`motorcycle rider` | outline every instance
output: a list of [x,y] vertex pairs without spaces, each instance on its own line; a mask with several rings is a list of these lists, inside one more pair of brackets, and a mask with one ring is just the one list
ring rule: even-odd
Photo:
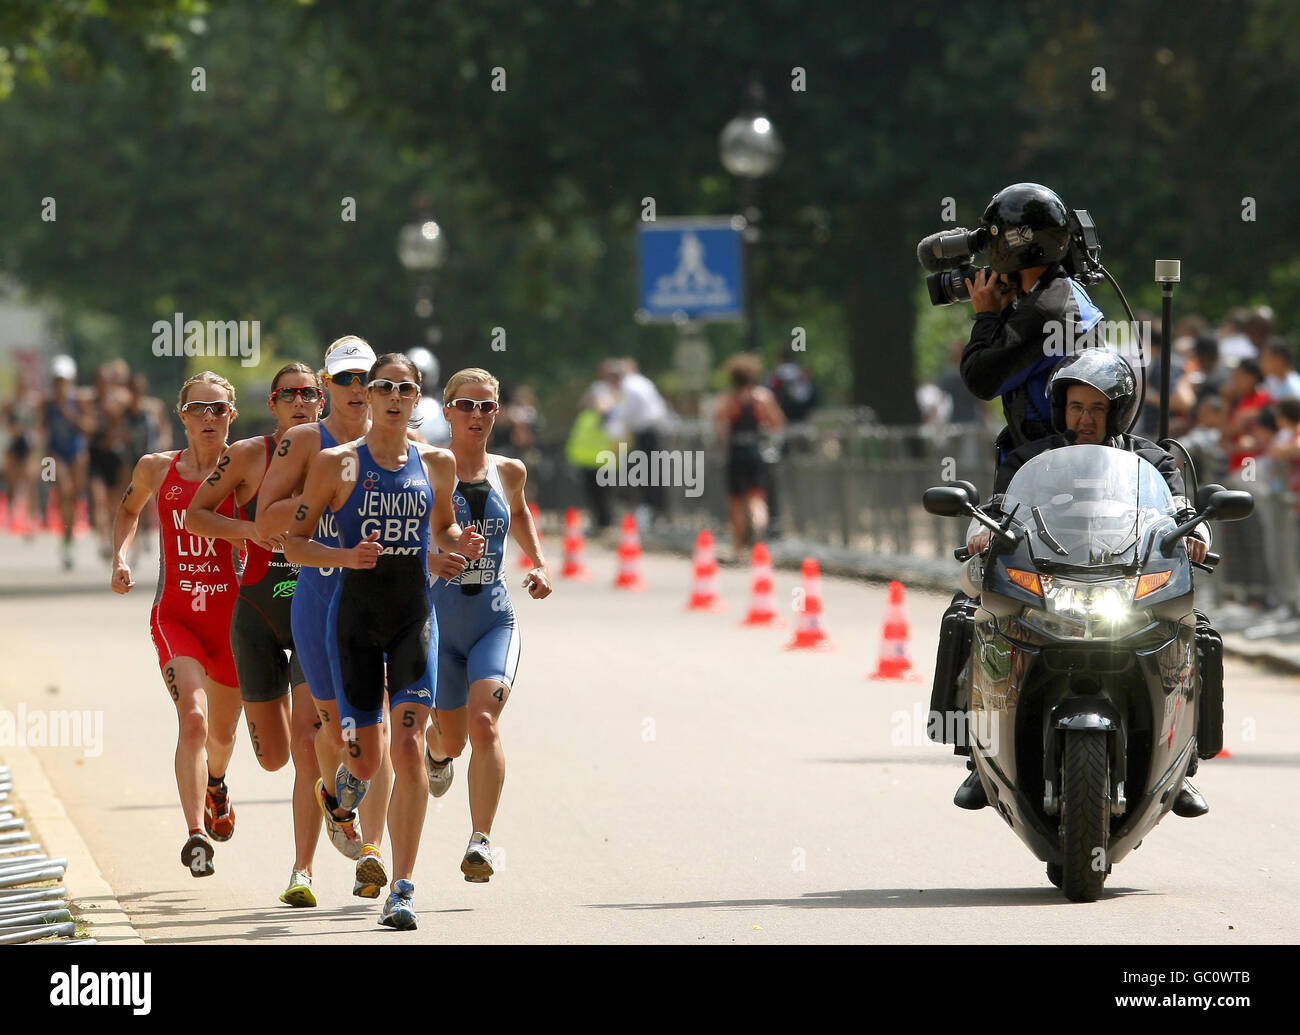
[[[1136,453],[1155,467],[1167,482],[1178,510],[1177,519],[1181,524],[1196,512],[1185,495],[1184,480],[1173,456],[1152,441],[1125,433],[1138,408],[1136,380],[1130,366],[1120,355],[1101,348],[1091,348],[1061,362],[1047,381],[1054,434],[1011,451],[1000,465],[992,504],[1004,492],[1015,472],[1032,457],[1050,449],[1077,444],[1102,444]],[[1209,812],[1204,797],[1185,779],[1172,807],[1177,816],[1192,818]],[[966,809],[982,809],[988,802],[977,773],[972,771],[955,794],[954,803]],[[1211,539],[1208,526],[1202,522],[1183,541],[1191,560],[1200,562],[1205,559]],[[980,532],[969,537],[968,548],[972,554],[984,552],[988,548],[990,533]],[[1208,627],[1208,618],[1196,611],[1197,627]],[[1197,759],[1193,756],[1193,774]]]
[[995,441],[998,465],[1015,449],[1053,433],[1046,383],[1050,372],[1065,352],[1051,344],[1071,342],[1097,325],[1103,315],[1084,290],[1061,266],[1070,246],[1069,212],[1057,194],[1043,185],[1019,182],[996,193],[980,219],[989,234],[987,251],[993,276],[980,271],[973,280],[965,281],[976,314],[970,337],[961,357],[960,374],[967,388],[979,399],[990,400],[1001,396],[1006,424]]

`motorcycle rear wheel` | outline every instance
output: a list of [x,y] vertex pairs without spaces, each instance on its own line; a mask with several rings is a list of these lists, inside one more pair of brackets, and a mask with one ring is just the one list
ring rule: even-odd
[[1073,730],[1065,732],[1060,833],[1063,859],[1062,890],[1069,901],[1092,902],[1100,897],[1109,869],[1107,857],[1109,830],[1109,799],[1108,738],[1100,732]]

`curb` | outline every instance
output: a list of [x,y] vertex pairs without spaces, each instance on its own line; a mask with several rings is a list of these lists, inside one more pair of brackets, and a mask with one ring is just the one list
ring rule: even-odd
[[91,924],[91,935],[97,943],[115,945],[146,944],[134,929],[111,888],[102,875],[91,854],[32,751],[25,747],[9,746],[4,749],[5,761],[12,771],[15,799],[19,801],[30,828],[49,853],[67,857],[68,863],[62,882],[75,917]]
[[1236,635],[1224,635],[1224,654],[1233,657],[1255,663],[1281,673],[1291,675],[1300,674],[1300,653],[1294,647],[1285,652],[1278,648],[1263,645],[1256,641],[1250,641]]

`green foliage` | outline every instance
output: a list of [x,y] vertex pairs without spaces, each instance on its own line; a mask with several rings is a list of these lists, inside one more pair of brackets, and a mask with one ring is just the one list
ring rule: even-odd
[[928,294],[923,284],[918,289],[915,299],[918,315],[915,340],[916,374],[918,382],[934,381],[949,364],[949,353],[954,341],[965,342],[969,337],[974,312],[968,302],[941,307],[930,306]]
[[[571,407],[602,357],[633,354],[652,375],[672,369],[673,328],[636,325],[635,235],[643,197],[654,197],[659,216],[732,213],[741,206],[738,184],[719,167],[716,138],[754,75],[767,86],[767,111],[786,142],[783,165],[759,185],[763,238],[756,265],[762,347],[770,366],[797,325],[807,332],[806,362],[829,401],[868,403],[888,422],[915,419],[913,383],[942,369],[950,340],[967,336],[970,307],[930,308],[912,254],[917,238],[941,227],[943,199],[955,199],[958,223],[972,227],[991,193],[1017,179],[1046,182],[1097,219],[1105,260],[1136,304],[1159,308],[1150,263],[1168,255],[1185,260],[1177,308],[1217,318],[1228,306],[1265,299],[1293,326],[1300,293],[1291,151],[1300,135],[1300,56],[1295,5],[1278,0],[1185,3],[1173,18],[1157,0],[1058,5],[1032,0],[1005,17],[972,0],[864,8],[831,0],[727,0],[700,6],[673,0],[562,0],[531,8],[510,1],[273,2],[11,2],[0,9],[0,139],[1,266],[60,307],[64,332],[83,360],[116,353],[171,376],[149,353],[149,328],[158,317],[260,320],[267,358],[254,375],[269,379],[271,354],[317,360],[329,339],[353,330],[385,349],[423,343],[413,277],[396,262],[395,239],[420,193],[447,236],[447,264],[431,279],[443,370],[486,364],[508,385],[532,383],[544,408]],[[746,344],[742,327],[716,324],[706,330],[716,363]],[[1093,292],[1109,317],[1121,315],[1112,293]],[[40,220],[44,197],[57,200],[57,222]],[[343,198],[356,200],[356,222],[340,219]],[[495,328],[506,332],[505,351],[491,349]],[[1254,200],[1256,220],[1243,220],[1243,198]]]

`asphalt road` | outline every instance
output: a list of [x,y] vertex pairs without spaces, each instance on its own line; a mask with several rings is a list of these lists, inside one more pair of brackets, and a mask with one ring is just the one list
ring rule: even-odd
[[[1047,881],[1042,867],[990,810],[970,815],[950,804],[965,768],[910,720],[916,706],[927,707],[938,619],[947,599],[913,592],[907,602],[918,681],[871,681],[885,601],[884,587],[825,579],[825,623],[836,649],[817,653],[784,650],[792,629],[741,628],[749,577],[741,568],[722,572],[727,614],[687,613],[689,564],[676,558],[647,557],[648,593],[613,592],[613,555],[592,550],[593,582],[562,583],[544,603],[515,597],[524,635],[520,676],[501,725],[509,772],[493,839],[501,863],[490,885],[465,884],[457,867],[470,831],[463,765],[447,798],[431,803],[416,874],[419,931],[399,934],[376,926],[379,904],[351,897],[351,866],[322,839],[315,868],[319,908],[298,911],[277,902],[293,861],[288,801],[292,772],[263,773],[242,731],[228,778],[238,817],[234,840],[218,847],[215,877],[196,882],[178,861],[185,832],[171,774],[176,725],[147,632],[151,575],[126,599],[104,591],[0,598],[0,707],[102,711],[102,752],[93,758],[77,747],[40,748],[39,759],[141,937],[163,943],[351,943],[399,939],[431,943],[1295,943],[1300,926],[1300,815],[1293,796],[1300,759],[1300,680],[1229,661],[1226,741],[1233,757],[1204,763],[1197,783],[1211,803],[1211,814],[1194,822],[1170,816],[1115,870],[1099,903],[1070,905]],[[38,571],[45,562],[10,539],[0,541],[0,557],[11,570]],[[777,573],[778,598],[788,610],[797,576]]]

